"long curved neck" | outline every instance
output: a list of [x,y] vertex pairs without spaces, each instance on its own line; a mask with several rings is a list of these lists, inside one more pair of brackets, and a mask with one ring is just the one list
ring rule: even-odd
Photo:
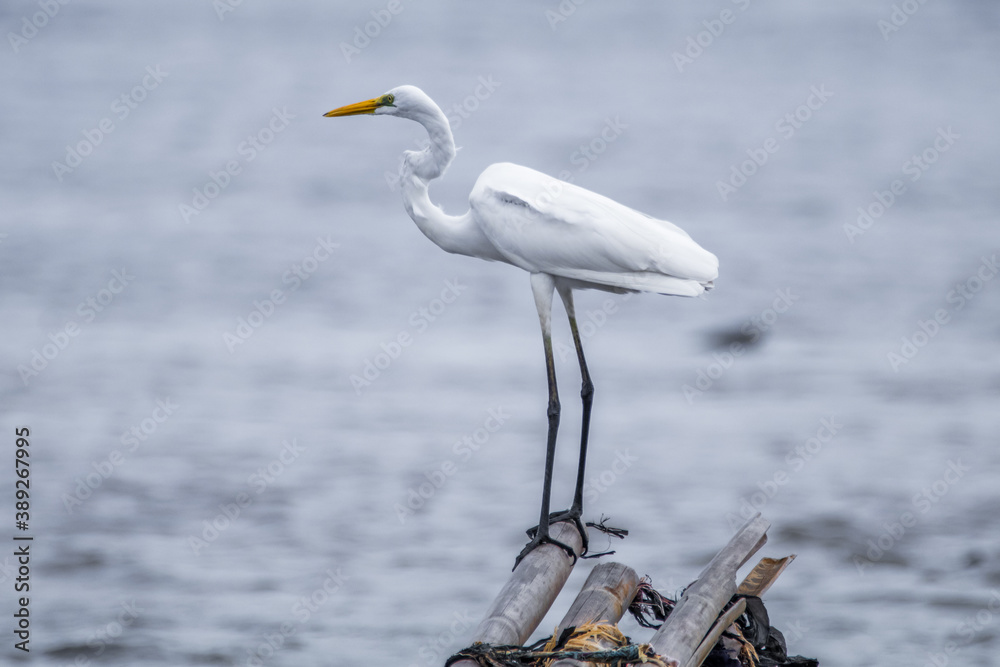
[[484,235],[475,222],[470,211],[461,216],[450,216],[429,200],[428,182],[441,176],[455,157],[456,149],[449,122],[439,107],[432,103],[409,117],[423,125],[428,134],[429,146],[420,151],[405,151],[401,174],[402,195],[405,209],[424,235],[437,245],[448,252],[502,261],[506,261]]
[[428,100],[428,104],[408,117],[419,122],[428,132],[429,144],[423,151],[408,151],[404,154],[405,166],[414,174],[426,182],[441,177],[456,155],[456,149],[450,125],[445,115],[437,105]]

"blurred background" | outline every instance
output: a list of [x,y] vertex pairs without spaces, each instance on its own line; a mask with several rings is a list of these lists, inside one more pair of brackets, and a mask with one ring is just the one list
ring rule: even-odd
[[[766,598],[773,625],[784,630],[791,650],[830,665],[991,665],[1000,645],[999,289],[997,285],[1000,9],[990,2],[847,2],[562,3],[270,2],[70,3],[19,0],[3,4],[0,255],[0,418],[8,460],[19,425],[31,430],[31,658],[41,665],[344,665],[371,662],[430,667],[465,646],[537,517],[544,452],[546,392],[542,348],[527,275],[510,267],[445,254],[421,235],[403,210],[395,177],[402,151],[421,146],[423,128],[397,119],[323,119],[322,113],[408,83],[422,87],[448,113],[461,151],[431,197],[451,213],[462,213],[477,175],[492,162],[511,161],[554,174],[682,227],[721,260],[716,290],[700,300],[579,293],[577,306],[596,388],[586,512],[632,530],[622,544],[592,538],[671,595],[690,582],[746,516],[759,509],[773,524],[763,556],[799,555]],[[570,502],[579,433],[578,370],[561,310],[554,330],[564,408],[553,505]],[[584,560],[536,636],[552,630],[594,562]],[[13,613],[14,558],[0,560],[6,626]],[[0,479],[13,537],[13,464]],[[622,629],[641,642],[649,633],[628,620]],[[6,629],[3,655],[23,659]]]

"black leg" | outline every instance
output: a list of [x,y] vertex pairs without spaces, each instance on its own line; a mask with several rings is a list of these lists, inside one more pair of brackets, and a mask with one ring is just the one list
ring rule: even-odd
[[549,534],[551,485],[558,428],[560,417],[560,404],[557,388],[551,339],[550,335],[544,334],[544,339],[549,395],[547,412],[548,420],[548,430],[542,501],[538,526],[528,532],[531,539],[518,556],[515,562],[514,570],[522,559],[534,549],[544,543],[550,543],[562,548],[575,560],[577,555],[570,546],[552,539]]
[[[530,540],[516,559],[514,569],[528,553],[542,544],[549,543],[559,547],[566,551],[575,561],[577,557],[573,548],[550,537],[550,506],[552,479],[556,444],[560,413],[560,404],[558,395],[551,336],[551,308],[552,296],[555,286],[555,278],[546,274],[531,274],[531,283],[542,330],[545,355],[549,397],[547,410],[548,426],[543,491],[539,523],[537,527],[528,531]],[[585,532],[581,527],[581,533],[586,544]]]
[[588,535],[582,520],[583,498],[583,490],[585,478],[586,460],[594,386],[589,375],[575,314],[572,292],[569,288],[559,287],[558,291],[563,301],[568,317],[581,371],[582,383],[581,396],[583,404],[581,439],[577,478],[573,503],[569,510],[549,514],[549,522],[573,521],[581,534],[584,554],[588,547]]
[[570,316],[570,324],[580,366],[582,379],[582,385],[581,394],[583,405],[582,429],[578,473],[573,504],[569,512],[582,514],[584,477],[589,434],[589,430],[594,389],[589,373],[584,354],[575,316]]

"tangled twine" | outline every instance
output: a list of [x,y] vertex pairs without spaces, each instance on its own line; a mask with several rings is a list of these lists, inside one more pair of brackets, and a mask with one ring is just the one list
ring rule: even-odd
[[[634,645],[616,626],[605,623],[591,623],[567,629],[529,647],[492,645],[477,643],[455,654],[444,665],[449,667],[459,660],[471,659],[483,667],[549,667],[555,660],[568,659],[594,663],[618,666],[647,664],[656,667],[668,667],[661,657],[656,654],[648,644]],[[608,643],[615,647],[611,649],[604,648]]]

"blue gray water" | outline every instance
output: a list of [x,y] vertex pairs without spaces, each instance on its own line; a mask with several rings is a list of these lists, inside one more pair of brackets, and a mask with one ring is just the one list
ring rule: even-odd
[[[3,452],[10,461],[16,425],[31,428],[31,654],[37,664],[435,665],[469,641],[472,627],[503,581],[537,513],[545,427],[545,379],[537,323],[526,276],[510,267],[447,255],[423,238],[402,209],[393,179],[401,151],[419,144],[422,129],[397,119],[322,119],[323,112],[409,82],[423,87],[451,116],[462,151],[431,195],[450,212],[462,212],[475,177],[490,163],[509,160],[554,174],[681,225],[721,260],[717,289],[701,300],[580,293],[577,302],[596,385],[587,513],[632,529],[616,556],[669,592],[684,587],[754,508],[774,523],[763,556],[799,555],[766,598],[774,625],[785,629],[791,650],[833,665],[991,665],[1000,646],[1000,526],[998,212],[1000,8],[989,2],[691,3],[343,3],[211,2],[8,2],[2,7],[0,290]],[[578,375],[565,322],[557,317],[556,333],[564,411],[554,504],[570,500],[579,425]],[[13,658],[13,557],[2,559],[3,655]],[[13,472],[3,466],[4,525],[13,525]],[[567,593],[539,629],[547,633],[570,603]],[[593,562],[575,571],[567,589],[578,588]]]

